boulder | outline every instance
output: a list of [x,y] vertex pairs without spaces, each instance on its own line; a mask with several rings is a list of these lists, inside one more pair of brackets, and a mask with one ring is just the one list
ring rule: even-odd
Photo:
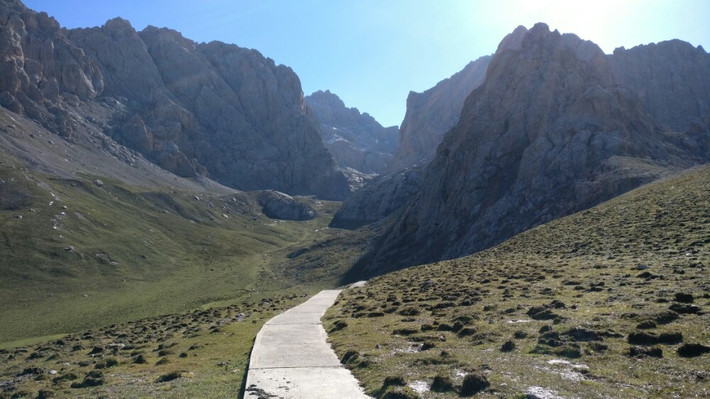
[[262,208],[262,212],[268,217],[273,219],[292,220],[303,221],[313,219],[317,216],[316,210],[304,203],[286,194],[272,190],[268,190],[258,193],[258,201]]

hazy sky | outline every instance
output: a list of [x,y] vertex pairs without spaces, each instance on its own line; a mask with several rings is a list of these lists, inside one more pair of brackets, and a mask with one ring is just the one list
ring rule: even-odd
[[590,1],[552,0],[211,0],[23,0],[29,8],[54,16],[61,25],[69,28],[99,26],[109,19],[118,16],[128,19],[138,31],[149,25],[176,29],[186,37],[198,42],[217,40],[257,49],[264,55],[293,68],[299,76],[306,95],[321,89],[328,89],[340,96],[347,105],[369,113],[385,126],[400,124],[404,115],[408,92],[425,90],[460,70],[469,62],[481,56],[493,53],[501,39],[520,24],[530,28],[535,22],[544,22],[563,33],[570,32],[597,43],[607,53],[620,46],[627,47],[678,38],[710,50],[710,0],[594,0]]

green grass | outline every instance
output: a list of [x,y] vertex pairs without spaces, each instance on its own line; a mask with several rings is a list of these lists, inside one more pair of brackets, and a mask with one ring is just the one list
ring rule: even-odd
[[[44,390],[58,397],[153,397],[176,398],[239,396],[254,336],[266,320],[321,289],[336,286],[354,258],[360,257],[366,232],[353,233],[326,227],[340,203],[300,198],[317,209],[319,216],[311,221],[283,221],[266,218],[260,211],[255,193],[236,193],[228,195],[161,188],[147,189],[99,176],[82,175],[77,178],[63,179],[33,171],[6,153],[0,162],[0,339],[0,397],[35,397]],[[70,385],[89,385],[82,381],[93,371],[101,372],[103,381],[98,386],[74,388]],[[104,348],[100,353],[91,353],[94,347]],[[139,354],[145,358],[144,362],[134,361]],[[115,344],[125,344],[127,349],[117,348]]]
[[[81,331],[89,328],[163,314],[174,313],[212,304],[230,304],[249,296],[265,295],[294,285],[280,269],[287,266],[285,254],[294,248],[334,237],[337,231],[326,228],[331,214],[338,203],[318,202],[320,217],[306,222],[281,221],[269,219],[262,215],[251,194],[220,195],[163,190],[148,191],[103,178],[103,185],[94,184],[95,175],[79,179],[57,179],[32,172],[7,160],[0,165],[0,204],[9,204],[0,208],[0,273],[3,277],[0,281],[0,343],[33,337]],[[342,266],[328,266],[318,278],[304,277],[300,282],[316,288],[334,284],[340,276]]]
[[[356,353],[356,359],[346,363],[370,394],[379,398],[387,391],[383,385],[386,378],[402,377],[408,386],[425,388],[417,395],[426,398],[459,397],[457,390],[438,393],[429,391],[435,376],[448,377],[459,391],[465,375],[480,374],[491,384],[476,397],[523,397],[527,394],[554,395],[565,397],[627,397],[631,398],[704,397],[710,395],[708,355],[688,358],[679,356],[678,349],[688,343],[710,346],[710,275],[710,168],[705,167],[672,179],[645,186],[592,209],[537,227],[489,250],[471,256],[395,272],[371,280],[365,287],[345,291],[324,319],[332,343],[339,356]],[[682,338],[649,345],[635,343],[632,333],[668,337],[681,333]],[[685,305],[676,301],[675,294],[692,294],[698,314],[671,311]],[[643,351],[660,350],[662,357],[630,355],[630,351]]]
[[[26,344],[0,350],[0,379],[3,383],[0,398],[21,397],[36,397],[40,391],[50,392],[55,397],[118,397],[153,398],[192,398],[196,397],[225,398],[238,397],[247,370],[248,358],[256,334],[266,320],[274,315],[303,301],[311,293],[293,292],[259,301],[163,316],[122,323],[55,338],[41,343]],[[72,383],[81,383],[91,371],[103,373],[103,383],[92,387],[72,387]],[[159,382],[161,377],[171,375],[178,378],[165,382]]]

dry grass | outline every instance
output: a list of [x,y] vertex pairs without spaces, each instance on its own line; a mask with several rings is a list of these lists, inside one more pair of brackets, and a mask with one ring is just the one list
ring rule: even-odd
[[[517,236],[499,246],[472,256],[400,271],[373,279],[365,287],[346,291],[325,318],[335,350],[342,357],[349,353],[347,364],[370,393],[381,398],[389,391],[384,380],[400,377],[423,398],[459,397],[466,375],[482,375],[491,384],[477,393],[481,397],[507,397],[533,395],[540,397],[628,397],[632,398],[703,397],[710,395],[708,354],[695,357],[681,357],[678,350],[686,344],[710,345],[710,279],[707,268],[710,263],[710,168],[706,167],[676,178],[648,185],[592,209],[547,224]],[[430,391],[437,375],[437,389],[447,380],[454,389],[442,392]]]

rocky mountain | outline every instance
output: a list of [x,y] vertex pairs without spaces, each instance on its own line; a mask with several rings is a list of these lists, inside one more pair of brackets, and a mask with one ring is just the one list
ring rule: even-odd
[[[469,254],[496,244],[522,231],[545,222],[592,206],[647,182],[691,166],[710,161],[710,119],[688,112],[682,124],[692,126],[683,132],[671,132],[648,111],[642,95],[651,91],[620,85],[619,63],[610,60],[597,46],[574,35],[551,32],[545,24],[538,24],[529,31],[521,27],[503,41],[490,63],[485,82],[466,99],[459,122],[445,137],[426,171],[421,188],[383,236],[376,248],[360,261],[357,267],[365,274]],[[648,82],[649,86],[665,87],[662,75]],[[696,102],[710,101],[710,92],[697,93]],[[691,56],[701,59],[709,55],[698,48]],[[685,76],[695,76],[703,71],[684,72]],[[691,86],[694,82],[684,82],[683,87]]]
[[407,110],[400,129],[399,147],[388,169],[392,173],[416,164],[424,166],[434,157],[436,148],[446,133],[456,125],[465,99],[472,91],[483,83],[491,56],[485,56],[469,63],[459,72],[440,82],[435,86],[421,93],[411,92],[407,99]]
[[323,141],[338,165],[344,168],[351,168],[367,174],[379,174],[385,171],[396,149],[399,129],[395,126],[384,128],[368,113],[362,113],[356,108],[348,108],[338,96],[326,90],[315,92],[304,98],[307,104],[320,124]]
[[196,43],[171,30],[149,27],[137,33],[127,21],[115,19],[98,28],[65,30],[44,13],[36,13],[15,0],[0,3],[0,53],[3,57],[1,62],[0,105],[25,116],[70,140],[76,130],[91,125],[107,133],[119,143],[140,153],[163,168],[184,177],[208,176],[226,185],[245,190],[274,189],[292,194],[314,194],[326,199],[342,199],[349,194],[348,182],[322,144],[317,123],[306,108],[298,77],[289,67],[278,65],[256,51],[218,42]]

